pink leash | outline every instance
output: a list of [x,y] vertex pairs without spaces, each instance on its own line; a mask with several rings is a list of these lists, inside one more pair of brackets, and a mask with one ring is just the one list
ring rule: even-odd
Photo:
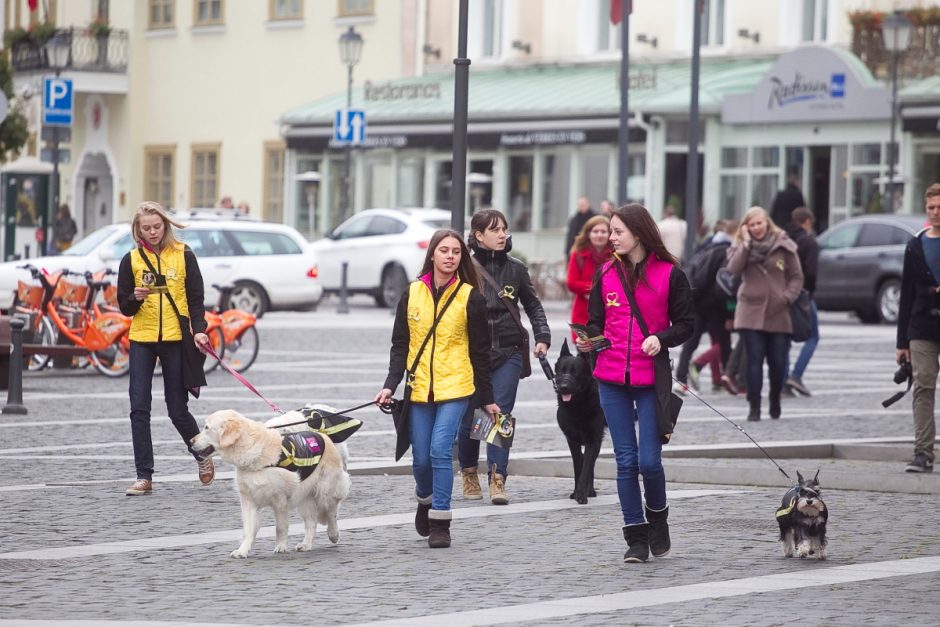
[[276,405],[267,399],[242,375],[236,371],[219,357],[214,350],[210,343],[201,349],[210,356],[216,359],[223,368],[229,372],[232,376],[260,398],[271,408],[278,413],[282,414],[286,413]]

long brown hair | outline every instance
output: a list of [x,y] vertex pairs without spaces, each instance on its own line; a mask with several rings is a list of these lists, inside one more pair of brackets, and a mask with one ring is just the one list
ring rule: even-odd
[[659,259],[675,266],[679,266],[679,262],[668,250],[663,242],[659,229],[646,208],[636,202],[614,209],[611,214],[611,218],[616,217],[620,220],[645,249],[648,254],[646,258],[634,266],[627,257],[621,257],[615,254],[628,270],[628,281],[632,288],[638,280],[646,281],[645,269],[649,258],[649,253],[654,253]]
[[480,289],[480,283],[479,276],[474,266],[467,246],[458,233],[451,229],[439,229],[433,234],[430,240],[423,266],[419,274],[421,276],[433,271],[433,262],[432,257],[435,250],[442,240],[448,237],[452,237],[459,242],[461,251],[461,257],[457,270],[457,274],[461,280],[469,284],[475,288]]
[[[605,224],[610,232],[610,221],[608,217],[604,215],[597,215],[590,218],[584,225],[575,239],[569,254],[583,250],[591,246],[590,238],[590,234],[594,227],[600,224]],[[608,239],[608,248],[612,247]]]

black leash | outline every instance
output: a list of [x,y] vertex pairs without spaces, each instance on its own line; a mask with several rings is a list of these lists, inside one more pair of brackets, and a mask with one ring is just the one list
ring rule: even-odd
[[541,367],[547,378],[553,385],[557,393],[557,387],[555,383],[553,370],[545,355],[543,354],[539,354],[538,357]]
[[[375,401],[371,401],[348,409],[341,410],[334,412],[320,413],[320,410],[315,410],[318,416],[322,418],[337,416],[375,405]],[[301,421],[277,425],[270,427],[275,429],[302,424],[307,424],[309,419],[306,419]],[[380,406],[381,410],[386,413],[391,412],[385,410],[384,406]]]
[[748,438],[777,468],[792,484],[793,480],[765,449],[758,444],[743,428],[714,407],[693,391],[687,384],[680,381],[674,377],[672,377],[675,382],[682,386],[686,391],[703,404],[732,425]]

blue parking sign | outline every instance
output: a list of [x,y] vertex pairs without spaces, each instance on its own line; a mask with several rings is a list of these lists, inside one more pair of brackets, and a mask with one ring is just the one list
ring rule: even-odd
[[58,77],[48,77],[44,79],[43,98],[43,112],[42,121],[44,126],[71,126],[73,122],[74,94],[72,80]]

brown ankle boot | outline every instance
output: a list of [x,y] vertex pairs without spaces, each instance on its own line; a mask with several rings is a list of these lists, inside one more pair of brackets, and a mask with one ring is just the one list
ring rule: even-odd
[[483,498],[478,476],[478,466],[466,468],[461,469],[461,474],[464,500],[479,500]]
[[509,502],[509,497],[505,490],[505,478],[502,474],[497,473],[494,466],[491,473],[489,483],[489,492],[492,503],[496,505],[507,505]]
[[451,522],[451,511],[431,510],[429,516],[430,533],[428,539],[429,548],[449,548],[451,544],[450,526]]

